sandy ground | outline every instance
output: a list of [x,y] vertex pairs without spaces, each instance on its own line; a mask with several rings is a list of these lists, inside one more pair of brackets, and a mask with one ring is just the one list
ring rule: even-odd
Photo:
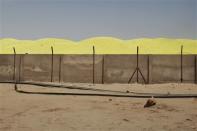
[[[157,103],[155,106],[148,108],[143,108],[146,98],[126,98],[90,96],[79,96],[57,95],[27,94],[18,93],[14,91],[14,86],[10,84],[0,84],[0,130],[3,131],[70,131],[74,130],[78,131],[106,131],[110,130],[117,131],[129,131],[133,130],[146,131],[197,131],[197,98],[165,99],[156,99]],[[95,85],[87,84],[73,84],[86,87],[102,89],[125,91],[127,90],[136,92],[169,93],[189,93],[197,94],[197,86],[193,84],[166,84],[142,85],[134,84],[130,85],[124,84]],[[20,89],[31,92],[80,92],[91,93],[91,91],[84,91],[64,89],[57,89],[45,88],[33,86],[21,85]]]

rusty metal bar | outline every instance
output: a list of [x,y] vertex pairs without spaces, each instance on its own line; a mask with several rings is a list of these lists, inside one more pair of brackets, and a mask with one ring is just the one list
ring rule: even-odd
[[144,81],[145,84],[146,82],[145,77],[143,75],[140,69],[139,70],[139,71]]
[[[137,72],[137,84],[139,81],[139,72],[142,77],[145,83],[146,83],[146,80],[141,71],[139,67],[139,48],[137,45],[137,51],[136,58],[137,56],[136,61],[136,66],[135,70],[129,80],[128,83],[130,83],[135,73]],[[149,59],[148,60],[149,62]]]
[[130,83],[135,73],[137,72],[137,84],[138,82],[138,72],[139,68],[138,59],[138,52],[139,54],[138,50],[139,52],[139,47],[137,45],[137,49],[136,60],[136,68],[130,78],[128,82],[129,83]]
[[53,47],[51,45],[51,53],[52,51],[51,60],[51,82],[53,82],[53,54],[54,56],[53,51]]
[[180,76],[181,74],[180,78],[181,77],[180,79],[182,84],[183,80],[183,44],[181,47],[181,70],[180,68],[181,72]]
[[102,61],[102,84],[104,84],[104,77],[105,65],[105,56],[103,54]]
[[93,72],[92,76],[93,84],[95,83],[95,47],[93,45]]
[[130,83],[133,77],[137,70],[136,68],[135,70],[131,76],[128,82],[129,83]]
[[60,54],[59,61],[59,84],[61,81],[61,68],[62,60],[62,56]]
[[14,55],[14,61],[13,65],[14,63],[13,67],[14,65],[13,77],[13,81],[16,81],[15,77],[16,79],[15,75],[16,69],[16,52],[15,47],[13,47]]

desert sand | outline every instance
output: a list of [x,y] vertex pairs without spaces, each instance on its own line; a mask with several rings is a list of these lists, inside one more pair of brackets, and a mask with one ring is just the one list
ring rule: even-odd
[[[0,130],[4,131],[75,131],[129,131],[133,130],[146,131],[197,131],[197,98],[155,99],[157,103],[156,105],[148,108],[143,107],[147,99],[148,98],[126,98],[110,97],[88,96],[57,95],[28,94],[18,93],[14,90],[14,86],[11,84],[0,84]],[[103,85],[81,84],[76,84],[66,83],[66,85],[70,85],[81,86],[96,89],[103,89],[119,91],[127,91],[157,93],[174,93],[197,94],[197,86],[193,84],[158,84],[150,85],[130,84],[132,85],[124,84],[107,84]],[[18,85],[19,89],[24,91],[33,92],[73,92],[90,93],[93,91],[86,91],[67,89],[46,88],[29,85]]]
[[137,39],[125,40],[120,39],[111,37],[94,37],[78,41],[74,41],[65,39],[51,38],[45,38],[37,40],[19,40],[10,38],[6,38],[0,39],[0,54],[13,54],[13,47],[15,47],[16,53],[19,54],[51,54],[51,46],[53,46],[54,54],[92,54],[92,50],[93,46],[95,46],[96,54],[136,54],[136,49],[138,45],[139,47],[139,53],[142,54],[180,54],[180,50],[182,45],[183,45],[183,54],[197,54],[197,40],[187,39],[180,39],[158,38],[153,38],[155,39],[147,38],[141,38]]

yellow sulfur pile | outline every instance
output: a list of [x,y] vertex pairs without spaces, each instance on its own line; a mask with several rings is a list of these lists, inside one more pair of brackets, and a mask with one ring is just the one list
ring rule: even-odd
[[17,55],[18,54],[26,54],[24,53],[33,54],[51,54],[51,46],[53,46],[54,54],[92,54],[92,47],[95,46],[96,55],[97,54],[136,54],[136,49],[138,45],[139,47],[139,54],[180,54],[181,45],[183,45],[183,54],[197,54],[197,40],[183,39],[170,39],[162,38],[150,39],[146,38],[129,40],[122,40],[110,37],[93,37],[95,38],[90,38],[85,40],[77,41],[72,41],[63,39],[49,38],[42,39],[36,40],[20,40],[12,39],[8,38],[0,39],[0,54],[13,54],[13,47],[15,47]]

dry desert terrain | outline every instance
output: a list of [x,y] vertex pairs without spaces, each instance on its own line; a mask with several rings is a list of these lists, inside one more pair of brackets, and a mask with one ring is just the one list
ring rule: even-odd
[[[156,98],[157,105],[147,108],[143,107],[147,99],[148,98],[123,98],[115,97],[93,96],[62,95],[31,94],[19,93],[14,90],[14,84],[0,84],[0,130],[3,131],[129,131],[133,130],[146,131],[197,131],[197,98]],[[174,93],[197,94],[197,86],[194,84],[155,84],[151,85],[129,84],[107,84],[103,85],[81,84],[77,84],[65,83],[69,85],[82,86],[97,89],[103,89],[119,91],[130,91],[152,93]],[[31,92],[57,92],[61,93],[63,92],[90,93],[93,91],[85,90],[86,91],[68,89],[46,88],[29,85],[18,85],[20,90]]]

